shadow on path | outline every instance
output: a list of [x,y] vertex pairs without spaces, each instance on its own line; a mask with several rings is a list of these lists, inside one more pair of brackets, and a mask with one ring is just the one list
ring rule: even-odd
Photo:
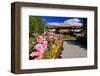
[[70,44],[79,46],[81,48],[87,49],[85,45],[84,45],[80,42],[77,40],[65,40],[64,41],[68,43],[66,44]]

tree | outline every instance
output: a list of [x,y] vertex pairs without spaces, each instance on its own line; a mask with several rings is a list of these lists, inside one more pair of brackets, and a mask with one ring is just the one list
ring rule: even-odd
[[45,30],[46,26],[45,21],[44,23],[41,16],[29,16],[29,33],[31,38],[33,32],[34,34],[37,33],[42,34]]
[[87,47],[87,18],[83,18],[83,21],[82,32],[84,35],[82,38],[83,45],[84,45],[86,49]]

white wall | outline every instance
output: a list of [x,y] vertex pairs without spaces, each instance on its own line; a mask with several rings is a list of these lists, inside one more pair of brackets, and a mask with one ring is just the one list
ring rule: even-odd
[[[14,1],[26,1],[44,3],[52,3],[56,4],[54,3],[61,4],[79,5],[94,6],[98,6],[99,8],[99,14],[100,12],[100,5],[99,7],[100,1],[98,0],[0,0],[0,76],[16,76],[16,75],[11,73],[10,70],[10,59],[11,53],[10,49],[11,50],[10,46],[11,42],[10,38],[11,34],[10,29],[11,31],[11,19],[10,21],[11,17],[11,10],[10,3]],[[26,74],[23,76],[93,76],[91,75],[95,76],[99,76],[100,72],[100,68],[97,69],[99,70],[95,69],[97,70],[89,70],[73,71],[58,72],[46,73],[39,73],[37,74],[38,73],[32,74]],[[99,27],[100,22],[98,21],[99,22],[98,25],[98,32],[100,32],[100,25]],[[98,58],[100,58],[100,52],[98,52]],[[100,13],[98,16],[98,20],[100,20]],[[99,68],[100,66],[100,59],[98,59],[99,64]],[[100,35],[98,36],[99,38],[97,39],[100,39]],[[100,42],[100,40],[97,41]],[[98,51],[100,49],[99,47]],[[17,75],[20,76],[22,75]]]

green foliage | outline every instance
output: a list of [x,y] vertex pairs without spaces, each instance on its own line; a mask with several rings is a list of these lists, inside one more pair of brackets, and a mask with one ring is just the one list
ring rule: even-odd
[[35,46],[37,42],[36,41],[36,34],[32,34],[32,37],[29,38],[29,44],[30,52],[35,51],[33,49]]
[[83,45],[87,50],[87,24],[84,24],[82,27],[82,32],[84,35],[81,39]]
[[42,34],[44,31],[46,26],[44,21],[43,23],[42,17],[40,16],[29,16],[29,36],[32,37],[32,33],[36,34],[37,33]]
[[86,32],[87,30],[87,25],[83,25],[82,28],[82,30]]
[[83,22],[82,31],[86,33],[87,35],[87,18],[83,18]]

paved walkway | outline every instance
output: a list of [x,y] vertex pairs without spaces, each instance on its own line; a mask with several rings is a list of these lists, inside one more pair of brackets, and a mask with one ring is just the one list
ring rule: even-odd
[[69,41],[64,41],[63,45],[64,49],[62,52],[62,58],[78,58],[87,57],[87,50],[77,43],[76,40],[71,40]]

